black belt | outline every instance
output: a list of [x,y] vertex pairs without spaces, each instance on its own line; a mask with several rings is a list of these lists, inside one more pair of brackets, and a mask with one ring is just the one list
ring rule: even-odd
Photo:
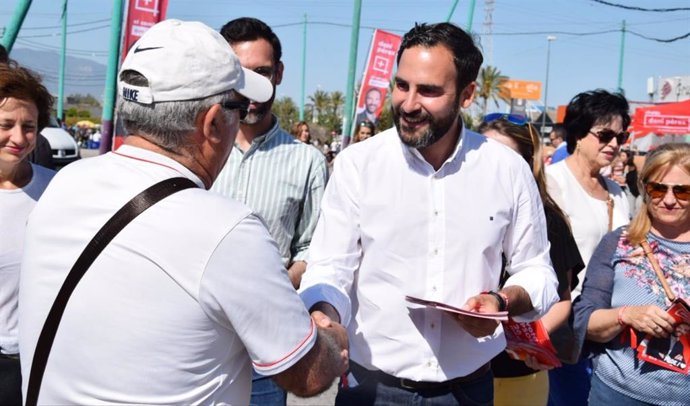
[[490,369],[490,364],[486,363],[476,370],[468,375],[441,382],[415,381],[409,379],[396,377],[383,372],[379,370],[369,370],[351,361],[350,362],[350,370],[356,378],[359,374],[372,377],[377,381],[386,386],[395,387],[410,391],[431,390],[452,389],[461,384],[473,381],[485,375]]

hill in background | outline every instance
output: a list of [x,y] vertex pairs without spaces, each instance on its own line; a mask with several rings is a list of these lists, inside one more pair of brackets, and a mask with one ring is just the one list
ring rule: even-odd
[[[66,60],[65,87],[64,91],[66,96],[77,94],[94,96],[102,104],[105,84],[106,65],[84,58],[68,56]],[[26,67],[41,75],[44,84],[52,94],[58,95],[58,85],[60,54],[55,51],[42,51],[15,47],[12,51],[10,57]]]

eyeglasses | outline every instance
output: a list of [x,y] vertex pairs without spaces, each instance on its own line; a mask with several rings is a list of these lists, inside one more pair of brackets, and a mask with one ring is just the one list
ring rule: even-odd
[[238,110],[239,114],[240,120],[244,120],[248,113],[249,101],[247,100],[243,100],[239,101],[229,101],[221,104],[222,107],[228,110]]
[[524,116],[520,115],[501,113],[493,113],[486,115],[483,119],[484,122],[489,123],[498,120],[504,120],[516,125],[522,126],[528,123],[528,119]]
[[610,129],[605,128],[595,132],[590,130],[589,133],[593,135],[599,139],[600,143],[604,144],[608,144],[613,138],[616,138],[618,145],[623,145],[628,139],[629,133],[625,131],[618,133]]
[[690,200],[690,185],[675,185],[653,182],[647,182],[645,185],[645,189],[648,195],[653,199],[660,199],[665,197],[670,187],[673,194],[677,200],[687,201]]
[[273,79],[274,71],[274,69],[269,67],[259,67],[253,70],[253,71],[258,74],[264,77],[270,81]]

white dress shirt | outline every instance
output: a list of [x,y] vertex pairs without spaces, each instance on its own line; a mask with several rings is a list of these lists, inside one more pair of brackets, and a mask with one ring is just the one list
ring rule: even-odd
[[505,146],[475,133],[463,130],[461,141],[452,155],[437,172],[417,151],[402,144],[394,128],[344,150],[338,157],[322,203],[321,214],[310,249],[308,264],[300,292],[308,308],[322,300],[334,305],[349,330],[351,360],[369,369],[377,369],[398,377],[421,381],[443,381],[472,373],[504,349],[505,341],[500,326],[493,335],[478,339],[465,332],[457,321],[438,310],[421,308],[405,301],[405,294],[461,306],[471,297],[484,291],[497,289],[502,267],[501,253],[506,254],[510,276],[505,286],[520,285],[528,292],[535,310],[523,316],[530,319],[540,317],[557,301],[557,280],[550,261],[543,206],[530,170],[522,158]]

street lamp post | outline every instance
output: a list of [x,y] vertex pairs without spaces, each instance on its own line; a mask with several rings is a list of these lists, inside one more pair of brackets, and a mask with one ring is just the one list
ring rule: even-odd
[[550,47],[552,41],[556,40],[556,36],[549,35],[547,38],[547,49],[546,68],[546,72],[544,94],[544,109],[542,117],[542,122],[540,131],[542,135],[543,140],[547,112],[548,110],[548,90],[549,76],[550,54]]

